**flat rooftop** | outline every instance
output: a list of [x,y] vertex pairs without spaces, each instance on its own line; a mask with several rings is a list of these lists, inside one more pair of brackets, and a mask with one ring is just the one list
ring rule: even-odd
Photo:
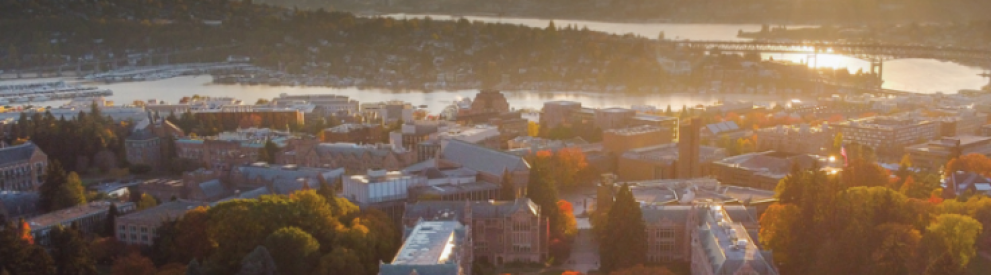
[[144,223],[157,223],[168,220],[175,219],[182,216],[188,211],[200,206],[209,206],[210,203],[185,200],[177,200],[164,203],[154,207],[124,215],[117,218],[117,222]]
[[[102,213],[107,211],[112,203],[108,201],[97,201],[61,210],[55,211],[27,220],[31,227],[35,230],[46,228],[61,223],[65,221]],[[128,205],[134,205],[130,202],[123,203],[119,203],[118,208]]]
[[457,244],[456,236],[455,232],[461,224],[455,221],[422,221],[416,225],[395,257],[391,264],[394,265],[428,265],[445,264],[452,260],[450,257]]

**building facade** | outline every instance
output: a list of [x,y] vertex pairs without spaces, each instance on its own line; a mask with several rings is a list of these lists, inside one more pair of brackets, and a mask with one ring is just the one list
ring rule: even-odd
[[873,117],[853,120],[829,125],[832,135],[841,134],[843,143],[847,144],[856,143],[874,148],[880,154],[899,156],[903,153],[903,147],[924,142],[941,137],[940,123],[936,121],[893,117]]
[[31,142],[27,142],[19,145],[7,146],[0,149],[0,191],[31,191],[36,190],[43,183],[43,179],[48,163],[47,155],[39,148]]
[[[96,201],[52,212],[26,220],[31,227],[31,233],[35,239],[36,243],[45,246],[49,245],[49,233],[55,226],[70,227],[73,223],[77,223],[81,232],[88,234],[97,232],[102,229],[107,217],[111,202],[105,201]],[[136,205],[131,202],[115,204],[120,214],[124,214],[132,212],[136,209]]]
[[471,227],[456,221],[419,221],[412,229],[408,235],[404,237],[404,242],[391,263],[379,263],[379,275],[409,275],[413,274],[460,275],[471,274],[473,260],[472,253],[472,236]]
[[163,222],[176,220],[182,216],[188,211],[201,206],[207,206],[210,204],[203,202],[180,200],[164,202],[154,207],[116,217],[115,224],[115,232],[114,236],[122,243],[130,245],[136,245],[151,246],[158,235],[158,230],[161,226]]
[[771,151],[744,154],[730,157],[712,162],[710,167],[711,173],[723,184],[756,188],[766,190],[775,190],[780,180],[786,177],[795,165],[804,170],[814,167],[826,167],[830,165],[828,158],[816,155],[799,154]]
[[472,230],[474,260],[499,265],[511,263],[538,263],[547,259],[549,240],[548,218],[540,215],[538,206],[525,197],[512,201],[425,201],[407,205],[402,221],[403,227],[408,228],[414,226],[418,220],[454,220],[470,226]]
[[619,154],[635,148],[639,148],[653,146],[670,143],[672,142],[672,134],[666,129],[660,127],[644,125],[627,128],[619,128],[603,131],[602,140],[603,149],[607,152]]
[[125,140],[125,148],[127,161],[133,165],[137,164],[146,165],[157,171],[164,169],[166,164],[164,155],[171,153],[168,150],[176,145],[167,143],[185,135],[183,131],[173,124],[162,118],[152,118],[150,117],[137,123],[131,133]]
[[950,159],[969,154],[978,154],[986,156],[991,156],[991,137],[967,135],[961,136],[944,137],[938,140],[929,141],[924,143],[912,145],[905,148],[912,161],[913,167],[924,169],[931,171],[940,171],[940,167],[945,166]]
[[701,119],[697,118],[693,118],[689,123],[680,125],[679,135],[677,167],[676,174],[676,178],[686,179],[700,177],[703,173],[701,168],[702,162],[700,158],[701,134]]
[[779,126],[760,129],[754,132],[757,138],[756,147],[758,151],[774,151],[805,154],[815,154],[819,155],[827,152],[827,148],[831,147],[833,139],[828,130],[828,126],[812,127],[806,124],[797,126],[779,125]]

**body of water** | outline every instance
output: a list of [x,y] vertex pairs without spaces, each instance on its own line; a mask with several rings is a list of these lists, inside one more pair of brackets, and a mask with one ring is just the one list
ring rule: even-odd
[[[438,91],[429,92],[415,91],[395,91],[380,89],[370,89],[315,87],[261,86],[214,84],[211,76],[185,76],[160,80],[141,82],[130,82],[106,84],[100,87],[113,90],[114,95],[106,99],[114,101],[117,105],[130,104],[134,101],[162,100],[172,103],[178,102],[182,97],[195,95],[214,97],[232,97],[244,100],[248,104],[252,104],[259,98],[270,99],[278,96],[282,93],[293,94],[334,94],[343,95],[362,102],[374,102],[392,100],[401,100],[417,105],[427,105],[427,110],[434,114],[438,113],[453,102],[465,98],[473,98],[478,90]],[[583,106],[596,108],[615,107],[630,107],[634,105],[651,105],[662,109],[669,105],[674,109],[680,109],[682,105],[712,104],[718,101],[749,100],[761,103],[783,102],[794,98],[774,95],[734,95],[700,94],[621,95],[602,93],[574,92],[508,91],[504,93],[511,106],[518,109],[525,108],[540,109],[545,101],[566,100],[582,102]],[[50,101],[32,104],[43,106],[60,106],[68,101]]]
[[[962,89],[979,89],[988,83],[987,79],[979,76],[984,70],[955,63],[929,59],[903,59],[884,62],[883,80],[883,88],[924,93],[933,93],[937,92],[954,93]],[[684,24],[662,23],[618,23],[578,20],[553,20],[557,27],[574,25],[579,28],[586,27],[591,30],[617,34],[632,34],[654,39],[663,31],[666,39],[685,40],[749,41],[750,39],[736,37],[739,31],[752,32],[761,30],[760,24]],[[870,62],[847,56],[827,54],[819,54],[818,62],[810,62],[810,67],[815,63],[818,67],[847,68],[852,74],[862,69],[865,73],[870,71]],[[546,27],[551,20],[547,19],[508,18],[488,16],[462,16],[467,20],[484,22],[514,24],[540,28]],[[428,16],[436,20],[455,20],[462,17],[445,15],[391,14],[386,16],[399,19],[404,18],[424,18]],[[763,54],[765,60],[772,57],[776,60],[787,60],[795,62],[803,62],[808,58],[808,54]],[[811,26],[787,26],[791,28],[802,28]]]
[[[437,113],[452,102],[465,97],[474,97],[476,90],[426,92],[416,91],[400,92],[377,89],[336,88],[320,87],[280,87],[213,84],[210,76],[180,77],[155,81],[107,84],[100,87],[112,89],[115,95],[108,99],[121,104],[128,104],[136,100],[146,101],[152,99],[176,102],[182,97],[196,94],[215,97],[222,96],[235,97],[252,103],[259,98],[271,99],[282,93],[297,94],[338,94],[348,96],[362,102],[372,102],[396,99],[427,106],[432,113]],[[703,94],[621,95],[601,93],[575,92],[518,91],[505,93],[507,98],[514,108],[540,108],[545,101],[556,100],[569,100],[578,101],[590,107],[628,107],[632,105],[652,105],[662,109],[668,105],[678,108],[683,105],[710,104],[720,100],[751,100],[757,102],[780,102],[792,99],[771,95],[723,95]],[[978,89],[988,82],[979,75],[982,69],[929,59],[905,59],[885,62],[884,71],[884,88],[930,93],[938,92],[953,93],[961,89]],[[681,24],[659,23],[616,23],[576,20],[553,20],[557,26],[575,25],[579,28],[586,27],[592,30],[618,34],[633,34],[655,39],[663,31],[667,39],[718,40],[747,40],[736,37],[738,31],[758,31],[762,26],[755,24]],[[846,68],[853,73],[859,70],[870,71],[870,65],[867,61],[839,55],[820,54],[817,61],[808,63],[821,67]],[[544,28],[551,20],[477,16],[465,16],[468,20],[521,25]],[[809,56],[805,54],[765,54],[764,59],[789,60],[795,62],[805,62]],[[422,18],[429,16],[437,20],[453,20],[459,18],[445,15],[421,15],[393,14],[387,16],[395,18]],[[53,101],[34,104],[46,106],[60,106],[66,101]]]

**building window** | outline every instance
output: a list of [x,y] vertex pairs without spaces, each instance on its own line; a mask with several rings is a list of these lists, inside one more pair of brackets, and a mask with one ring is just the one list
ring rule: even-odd
[[659,238],[666,239],[670,238],[674,238],[674,230],[672,229],[661,229],[659,232]]

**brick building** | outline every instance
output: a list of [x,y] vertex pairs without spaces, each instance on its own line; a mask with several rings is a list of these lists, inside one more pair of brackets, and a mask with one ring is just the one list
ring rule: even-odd
[[804,170],[812,168],[816,164],[820,167],[826,168],[831,165],[827,157],[815,155],[799,154],[771,151],[744,154],[730,157],[712,162],[710,166],[712,174],[723,184],[750,187],[766,190],[774,190],[781,179],[785,178],[790,172],[794,164]]
[[547,259],[549,241],[548,218],[540,215],[539,207],[527,198],[521,198],[513,201],[424,201],[407,205],[402,221],[404,228],[412,227],[420,220],[451,220],[460,222],[470,227],[473,241],[474,260],[500,265],[511,263],[539,263]]
[[335,143],[346,143],[367,144],[371,144],[383,142],[385,139],[383,128],[381,124],[357,124],[349,123],[330,128],[324,129],[322,142]]
[[[125,148],[127,161],[133,165],[137,164],[146,165],[157,171],[164,169],[166,165],[164,157],[168,152],[170,146],[174,146],[174,144],[168,144],[169,140],[173,141],[178,138],[184,136],[184,132],[172,123],[162,118],[149,118],[137,123],[131,133],[125,140]],[[169,139],[170,135],[173,139]]]
[[7,146],[0,149],[0,191],[31,191],[36,190],[43,182],[43,177],[48,164],[48,159],[46,154],[32,142],[28,142],[19,145]]
[[[696,147],[697,157],[693,160],[697,163],[690,165],[682,162],[691,160],[693,158],[682,158],[682,148],[677,142],[660,145],[633,149],[623,153],[617,158],[617,174],[621,180],[629,181],[659,179],[667,179],[700,177],[709,173],[709,163],[726,157],[726,150],[721,148],[705,146]],[[692,177],[682,177],[679,175],[688,175],[684,171],[686,165],[698,174]]]
[[202,202],[183,200],[177,200],[175,201],[168,201],[154,207],[116,217],[115,224],[116,231],[114,235],[119,242],[131,245],[136,245],[151,246],[158,235],[158,230],[164,222],[178,219],[188,211],[200,206],[208,206],[208,203]]
[[604,131],[602,138],[602,142],[604,150],[611,153],[620,154],[635,148],[639,148],[653,146],[670,143],[672,142],[672,135],[669,130],[661,127],[643,125],[645,126],[639,126],[627,128],[618,128]]
[[909,118],[889,117],[872,117],[870,118],[857,119],[829,125],[831,135],[842,134],[843,144],[855,143],[868,146],[875,149],[879,154],[891,156],[902,156],[903,148],[910,145],[920,143],[939,138],[941,134],[940,123],[936,121]]
[[828,126],[815,127],[811,127],[807,124],[803,124],[798,126],[784,125],[759,129],[755,133],[757,140],[756,147],[758,151],[767,151],[771,150],[775,151],[793,153],[816,154],[824,154],[832,145],[833,138],[829,132]]
[[991,156],[991,137],[967,135],[960,136],[944,137],[938,140],[929,141],[924,143],[912,145],[905,148],[912,161],[913,167],[924,169],[937,172],[952,158],[969,154],[978,154],[987,156]]
[[[111,202],[105,201],[96,201],[52,212],[29,219],[27,221],[31,227],[31,232],[37,244],[44,246],[49,245],[49,233],[55,226],[60,225],[64,227],[69,227],[74,223],[78,223],[80,232],[87,234],[95,233],[102,229],[107,216]],[[125,202],[116,204],[119,213],[124,214],[134,211],[136,208],[135,204],[131,202]]]

